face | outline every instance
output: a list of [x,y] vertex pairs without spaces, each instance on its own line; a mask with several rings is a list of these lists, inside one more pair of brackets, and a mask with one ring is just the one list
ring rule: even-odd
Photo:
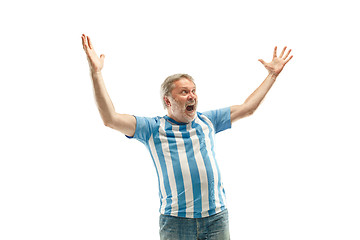
[[196,117],[197,101],[196,88],[195,84],[191,81],[185,78],[182,78],[174,82],[174,87],[171,93],[172,97],[165,97],[169,117],[173,119],[178,122],[188,123],[192,121]]

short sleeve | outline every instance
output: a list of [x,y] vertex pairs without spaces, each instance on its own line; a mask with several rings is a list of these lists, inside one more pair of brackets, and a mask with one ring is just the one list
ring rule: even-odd
[[223,108],[221,109],[204,112],[203,115],[205,115],[212,123],[214,127],[215,131],[215,133],[217,133],[227,129],[231,128],[230,108],[231,107],[226,107],[228,108]]
[[136,126],[135,133],[133,137],[125,136],[131,139],[132,138],[136,139],[145,144],[148,141],[152,134],[152,132],[157,121],[157,119],[156,118],[152,118],[135,116],[136,120]]

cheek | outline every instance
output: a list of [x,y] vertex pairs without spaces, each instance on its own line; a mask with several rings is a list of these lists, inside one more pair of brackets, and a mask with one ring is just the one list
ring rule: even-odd
[[176,101],[173,101],[172,105],[172,109],[176,111],[177,110],[181,110],[182,107],[180,106],[182,106],[180,102],[175,100]]
[[182,97],[175,100],[175,101],[178,106],[184,106],[187,100],[185,97]]

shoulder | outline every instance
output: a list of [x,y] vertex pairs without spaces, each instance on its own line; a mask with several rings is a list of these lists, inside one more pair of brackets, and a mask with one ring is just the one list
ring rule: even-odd
[[222,108],[208,111],[201,113],[198,114],[205,116],[211,120],[215,120],[219,118],[223,118],[230,117],[230,107],[225,107],[227,108]]
[[231,128],[230,108],[231,107],[225,107],[227,108],[222,108],[214,110],[208,111],[201,113],[199,113],[200,118],[202,117],[206,117],[213,125],[215,129],[216,132],[219,132],[229,128]]
[[161,118],[164,118],[162,117],[157,116],[155,117],[149,117],[137,116],[133,116],[136,118],[137,124],[138,125],[148,125],[150,126],[155,125],[159,123]]
[[150,137],[153,133],[158,127],[160,123],[160,119],[163,118],[158,116],[156,117],[150,117],[134,116],[136,119],[136,126],[135,133],[133,137],[143,142],[146,142]]

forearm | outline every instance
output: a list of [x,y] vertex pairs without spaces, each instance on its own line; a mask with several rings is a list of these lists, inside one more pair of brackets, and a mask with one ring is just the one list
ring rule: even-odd
[[273,85],[275,81],[277,76],[274,74],[269,74],[259,87],[245,100],[244,104],[247,105],[248,109],[252,112],[256,110],[266,95]]
[[269,74],[259,87],[247,98],[243,104],[231,106],[230,110],[231,118],[231,122],[236,121],[244,117],[246,117],[254,113],[254,112],[258,107],[276,80],[277,77],[280,73],[286,64],[293,56],[288,57],[291,50],[290,50],[284,55],[286,48],[285,46],[278,58],[277,56],[277,47],[274,48],[273,58],[270,63],[266,63],[264,60],[260,59],[259,60],[265,67],[268,70]]
[[99,72],[91,71],[91,76],[93,84],[94,94],[98,109],[101,116],[105,125],[111,121],[112,117],[115,113],[115,110],[113,104],[107,91],[103,79],[102,75],[100,71]]
[[231,110],[230,114],[232,123],[242,118],[252,115],[254,112],[258,107],[274,83],[276,79],[276,76],[272,74],[269,74],[259,87],[247,98],[243,104],[239,105],[235,105],[231,106],[230,110]]

